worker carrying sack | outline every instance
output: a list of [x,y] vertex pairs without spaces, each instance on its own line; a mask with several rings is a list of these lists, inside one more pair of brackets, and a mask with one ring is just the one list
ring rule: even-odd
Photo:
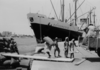
[[49,50],[51,50],[52,46],[54,43],[54,41],[49,37],[47,36],[42,39],[46,42],[46,43],[48,47]]

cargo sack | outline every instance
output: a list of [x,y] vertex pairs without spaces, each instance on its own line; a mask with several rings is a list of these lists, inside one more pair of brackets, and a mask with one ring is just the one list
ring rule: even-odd
[[52,45],[54,43],[52,39],[51,38],[47,36],[48,37],[45,37],[42,39],[50,45]]
[[46,36],[48,37],[44,37],[43,39],[46,43],[47,46],[50,51],[51,49],[53,44],[55,43],[53,41],[50,37]]

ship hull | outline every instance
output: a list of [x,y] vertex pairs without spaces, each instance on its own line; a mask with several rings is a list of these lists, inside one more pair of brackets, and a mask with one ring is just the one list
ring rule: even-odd
[[38,43],[43,42],[43,38],[44,36],[48,36],[54,40],[56,36],[57,38],[58,36],[59,40],[64,41],[65,37],[69,37],[69,41],[70,40],[74,38],[76,40],[78,40],[78,37],[82,35],[82,33],[77,31],[78,32],[74,31],[73,31],[61,28],[49,25],[47,25],[36,23],[31,23],[31,27],[34,32],[36,39]]

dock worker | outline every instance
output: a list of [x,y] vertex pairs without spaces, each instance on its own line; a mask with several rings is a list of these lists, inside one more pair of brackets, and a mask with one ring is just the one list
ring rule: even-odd
[[87,32],[85,28],[86,35],[84,35],[84,38],[82,43],[83,45],[87,45],[88,43],[88,38],[92,37],[96,37],[95,26],[93,24],[89,24],[88,28],[87,26]]
[[[58,44],[58,37],[56,37],[54,43],[55,48],[54,53],[55,58],[56,57],[61,57],[60,52],[60,50]],[[56,56],[56,52],[58,52],[58,55]]]
[[70,42],[70,46],[69,44],[70,48],[70,58],[74,58],[74,48],[76,45],[76,44],[74,39],[73,38]]
[[48,58],[51,58],[51,51],[53,44],[54,46],[54,41],[48,36],[46,36],[42,39],[44,40],[47,47],[46,52],[48,54]]
[[11,52],[14,53],[15,53],[19,54],[18,47],[17,49],[17,44],[12,37],[10,40],[11,45],[10,43]]
[[64,50],[65,50],[64,54],[66,58],[68,58],[68,54],[69,46],[69,38],[67,37],[65,37],[64,46]]

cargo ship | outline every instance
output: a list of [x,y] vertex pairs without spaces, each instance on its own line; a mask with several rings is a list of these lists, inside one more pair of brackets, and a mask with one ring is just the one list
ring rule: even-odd
[[63,0],[62,9],[63,7],[62,11],[63,10],[62,16],[62,20],[60,21],[61,20],[56,20],[53,18],[49,18],[44,15],[36,13],[28,13],[27,15],[28,19],[30,22],[31,26],[30,26],[32,29],[35,35],[37,42],[39,43],[43,41],[43,37],[46,36],[48,36],[54,40],[56,36],[57,38],[58,36],[59,40],[64,41],[65,37],[69,37],[69,41],[70,40],[74,38],[76,41],[80,35],[81,37],[82,35],[82,31],[80,31],[78,26],[74,25],[70,25],[67,23],[65,23],[64,18],[64,0]]

